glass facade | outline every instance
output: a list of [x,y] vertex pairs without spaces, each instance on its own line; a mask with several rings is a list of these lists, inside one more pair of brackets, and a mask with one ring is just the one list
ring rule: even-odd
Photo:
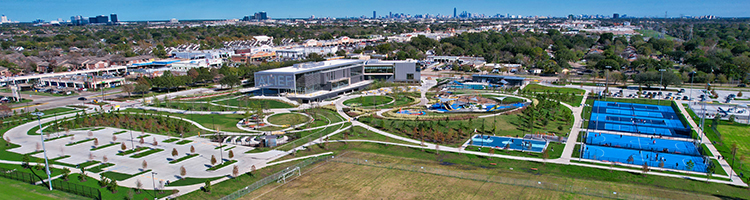
[[392,66],[365,66],[364,68],[364,72],[367,73],[394,73],[394,67]]

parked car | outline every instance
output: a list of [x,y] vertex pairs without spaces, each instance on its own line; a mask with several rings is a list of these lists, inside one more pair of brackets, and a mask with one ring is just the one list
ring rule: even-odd
[[84,97],[79,97],[78,100],[85,101],[88,99]]
[[681,89],[680,88],[679,93],[684,93],[685,91],[685,89]]
[[683,95],[682,100],[688,100],[688,96],[684,96]]

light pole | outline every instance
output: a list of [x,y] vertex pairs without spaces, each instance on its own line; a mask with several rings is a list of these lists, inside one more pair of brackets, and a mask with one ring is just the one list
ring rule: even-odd
[[659,88],[659,98],[657,100],[657,104],[661,105],[660,104],[660,100],[662,96],[662,89],[661,89],[663,85],[663,72],[667,70],[665,69],[659,69],[660,73],[660,84],[661,84]]
[[694,88],[693,89],[693,84],[694,78],[696,71],[693,71],[689,74],[691,74],[691,82],[690,86],[691,84],[690,93],[688,99],[689,102],[692,101],[692,92]]
[[609,72],[612,67],[611,66],[607,66],[604,68],[608,69],[606,71],[605,88],[605,102],[606,100],[609,92],[608,88],[608,84]]
[[40,135],[42,142],[43,149],[44,153],[45,163],[45,168],[48,178],[48,182],[49,190],[53,190],[51,182],[51,177],[49,169],[48,159],[46,153],[46,148],[44,142],[44,137],[43,130],[41,124],[41,117],[45,114],[41,112],[35,112],[30,114],[37,116],[38,118],[39,125]]
[[130,131],[131,141],[131,147],[134,151],[135,150],[134,141],[133,141],[134,139],[132,133],[132,127],[128,130]]
[[152,178],[153,190],[154,198],[157,199],[156,196],[155,178],[155,175],[158,173],[151,171]]

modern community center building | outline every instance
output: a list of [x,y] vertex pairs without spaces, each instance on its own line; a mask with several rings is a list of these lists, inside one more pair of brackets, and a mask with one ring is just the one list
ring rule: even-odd
[[292,100],[300,100],[304,103],[312,101],[317,101],[336,96],[346,92],[350,92],[361,89],[372,83],[373,80],[379,80],[393,82],[416,82],[420,81],[420,68],[414,60],[393,61],[369,60],[339,59],[317,62],[311,62],[295,64],[291,66],[262,71],[254,73],[255,87],[260,88],[257,95],[283,95]]

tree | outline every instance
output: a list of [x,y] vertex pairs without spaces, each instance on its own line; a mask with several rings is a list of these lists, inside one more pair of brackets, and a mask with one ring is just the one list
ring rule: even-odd
[[103,188],[104,187],[108,186],[109,183],[107,178],[102,175],[100,175],[100,180],[98,180],[98,182],[99,186]]
[[634,162],[634,158],[631,154],[627,160],[628,163],[633,163]]
[[139,141],[139,144],[143,145],[145,142],[142,136]]
[[230,159],[234,157],[233,149],[232,151],[231,149],[228,153],[228,155]]
[[706,172],[707,178],[706,182],[710,181],[709,180],[712,176],[715,171],[715,167],[717,167],[712,163],[714,162],[710,162],[708,166],[707,167]]
[[93,132],[92,131],[88,131],[87,133],[88,137],[92,137],[93,136]]
[[140,179],[137,179],[136,182],[136,194],[140,194],[143,186],[142,181],[141,183]]
[[113,193],[117,193],[118,184],[117,184],[116,180],[110,180],[107,186],[107,189],[111,191]]
[[66,167],[65,167],[61,170],[62,174],[62,178],[66,181],[68,181],[68,177],[69,177],[71,170]]
[[125,142],[121,143],[121,150],[125,151],[127,148],[125,143],[123,143]]
[[179,155],[178,150],[177,152],[176,148],[173,148],[172,153],[171,153],[174,158],[176,156]]
[[98,138],[94,138],[93,144],[95,145],[93,146],[98,146],[99,144]]
[[251,175],[254,175],[254,173],[256,170],[256,169],[255,165],[252,165],[251,168]]
[[234,165],[233,167],[232,176],[235,178],[239,176],[239,169],[237,165]]
[[213,154],[210,160],[211,164],[211,165],[215,165],[217,161],[214,155]]
[[105,154],[102,158],[103,163],[107,163],[108,162],[108,158]]
[[127,93],[129,98],[131,95],[131,93],[135,91],[135,85],[133,84],[125,84],[121,86],[122,90],[122,91]]
[[692,171],[694,167],[695,163],[691,160],[689,160],[686,164],[686,169],[690,171]]
[[142,163],[142,169],[145,171],[148,165],[147,161],[143,160]]
[[80,169],[81,171],[79,176],[78,177],[80,182],[85,182],[86,180],[86,174],[85,167],[82,166]]
[[646,173],[650,171],[650,169],[648,165],[646,165],[648,164],[644,162],[642,166],[642,173],[645,178],[646,174]]
[[181,178],[185,178],[183,177],[186,176],[187,173],[185,168],[183,167],[185,166],[181,166],[180,169],[180,174]]
[[205,184],[204,187],[205,192],[209,193],[210,195],[211,191],[211,184],[210,180],[206,180],[204,184]]
[[[542,153],[543,159],[544,160],[546,161],[549,157],[549,153],[547,149],[544,149]],[[542,163],[545,165],[546,165],[546,162]]]
[[158,143],[155,137],[153,139],[153,144],[152,142],[153,146],[157,146],[158,144]]
[[191,145],[190,150],[191,153],[195,153],[195,149],[194,146]]
[[229,86],[231,90],[234,86],[237,86],[241,84],[241,81],[238,76],[234,75],[227,75],[219,80],[219,83],[223,86]]
[[112,138],[113,142],[117,140],[117,136],[113,135]]

